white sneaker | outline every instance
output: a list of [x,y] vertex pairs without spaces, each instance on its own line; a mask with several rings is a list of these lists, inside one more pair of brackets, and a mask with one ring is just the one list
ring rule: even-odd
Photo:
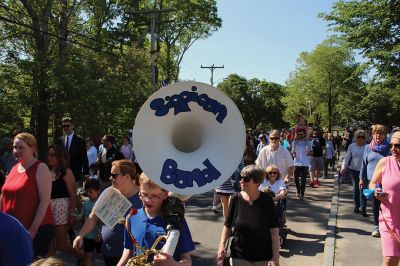
[[378,228],[378,226],[374,226],[374,227],[371,233],[371,236],[375,237],[380,238],[379,226]]

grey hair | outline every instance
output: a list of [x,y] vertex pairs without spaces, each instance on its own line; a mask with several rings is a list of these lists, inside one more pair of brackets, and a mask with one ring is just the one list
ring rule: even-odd
[[272,129],[270,132],[269,136],[271,136],[275,135],[280,136],[280,131],[275,129]]
[[364,134],[365,138],[366,136],[366,132],[363,130],[360,129],[358,130],[354,133],[354,140],[355,142],[360,134]]
[[243,168],[241,172],[241,176],[247,176],[251,177],[254,181],[254,183],[260,183],[264,180],[265,176],[265,171],[260,167],[254,164],[250,165],[248,165]]

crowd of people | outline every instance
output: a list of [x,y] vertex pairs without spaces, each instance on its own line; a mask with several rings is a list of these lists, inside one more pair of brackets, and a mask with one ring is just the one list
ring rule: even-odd
[[[12,238],[5,249],[4,240],[0,241],[0,265],[6,265],[15,254],[7,251],[20,244],[18,258],[12,265],[25,265],[55,255],[56,249],[69,253],[76,257],[78,265],[92,265],[93,251],[101,254],[106,265],[125,265],[132,256],[141,254],[141,247],[150,248],[158,237],[166,233],[167,222],[163,213],[164,202],[169,198],[167,191],[160,187],[147,177],[135,160],[134,150],[128,137],[124,137],[119,148],[114,135],[105,134],[99,147],[94,146],[90,137],[82,138],[75,131],[73,118],[66,117],[61,121],[65,134],[48,147],[47,160],[43,162],[37,159],[37,146],[35,137],[29,133],[17,132],[10,138],[3,138],[0,142],[2,151],[0,164],[2,185],[0,203],[0,231]],[[392,236],[400,233],[400,222],[397,201],[400,172],[400,132],[395,130],[387,137],[387,128],[382,125],[373,125],[370,130],[346,130],[344,134],[325,132],[317,128],[309,129],[306,125],[303,117],[299,116],[298,124],[290,130],[248,131],[242,162],[228,179],[215,189],[213,210],[220,201],[224,220],[220,242],[217,252],[217,261],[221,266],[230,250],[229,265],[279,265],[279,250],[282,243],[282,209],[286,208],[285,203],[289,181],[294,180],[297,198],[304,201],[307,185],[314,190],[320,186],[321,178],[328,177],[329,170],[334,171],[343,146],[346,153],[343,162],[339,167],[339,175],[350,177],[353,187],[354,212],[368,218],[367,199],[363,192],[366,188],[374,189],[373,206],[374,227],[371,234],[382,239],[384,265],[397,265],[400,257],[399,242]],[[126,212],[126,224],[118,224],[112,229],[103,224],[93,209],[102,191],[111,186],[127,198],[136,212]],[[183,218],[177,248],[172,256],[162,252],[147,259],[158,265],[191,265],[190,252],[195,249],[188,225]],[[13,228],[11,233],[5,227]]]

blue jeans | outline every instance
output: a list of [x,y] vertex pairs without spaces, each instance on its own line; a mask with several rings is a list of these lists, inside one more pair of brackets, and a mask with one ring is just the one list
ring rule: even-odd
[[[381,205],[381,201],[379,200],[374,196],[372,198],[373,215],[374,221],[374,226],[379,226],[379,210]],[[366,210],[367,203],[367,199],[361,192],[361,210],[364,211]],[[363,180],[364,182],[363,189],[369,187],[370,180]]]
[[[361,198],[360,196],[361,202],[361,206],[360,206],[362,211],[366,211],[367,203],[367,199],[363,194],[362,192],[361,194]],[[363,180],[363,185],[362,189],[365,189],[369,187],[369,184],[370,180],[366,179]]]
[[[348,169],[348,175],[351,177],[353,190],[353,199],[355,207],[355,208],[359,208],[360,206],[360,188],[359,183],[360,177],[359,179],[360,172],[352,169]],[[364,205],[365,207],[366,205],[366,201]]]

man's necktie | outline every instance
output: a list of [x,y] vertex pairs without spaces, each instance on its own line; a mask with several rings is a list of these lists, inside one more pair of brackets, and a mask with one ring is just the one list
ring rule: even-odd
[[66,139],[66,143],[65,148],[68,152],[69,150],[69,137],[67,134]]

